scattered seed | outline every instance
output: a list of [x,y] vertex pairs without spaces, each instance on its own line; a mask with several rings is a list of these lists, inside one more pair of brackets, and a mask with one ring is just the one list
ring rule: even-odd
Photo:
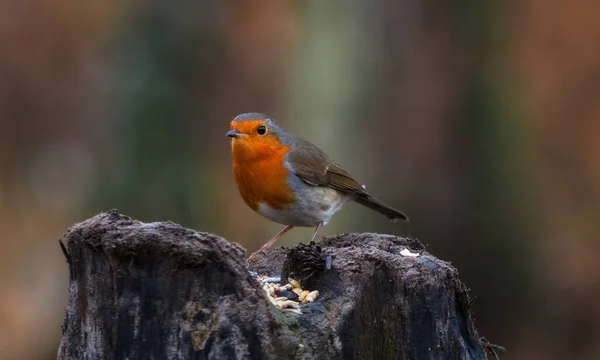
[[407,257],[417,257],[421,254],[418,253],[415,253],[411,252],[407,247],[400,252],[400,255]]
[[316,290],[311,292],[306,296],[305,301],[308,302],[312,302],[316,300],[319,295],[319,291]]
[[281,310],[287,312],[292,312],[298,314],[302,314],[301,310],[298,308],[286,308]]
[[310,291],[308,290],[304,290],[300,295],[299,293],[298,299],[299,301],[303,301],[307,296],[308,294],[309,296]]
[[303,291],[301,288],[296,288],[292,289],[292,291],[293,292],[297,295],[299,296]]
[[303,314],[300,310],[300,305],[315,301],[319,295],[318,291],[303,290],[300,283],[292,278],[288,278],[289,283],[284,285],[279,285],[280,278],[276,277],[256,276],[256,278],[261,285],[271,303],[276,307],[284,311],[290,311],[299,314]]
[[299,303],[291,300],[287,300],[282,302],[282,306],[285,308],[297,308],[299,307]]
[[288,281],[293,287],[294,288],[301,288],[301,286],[299,282],[293,279],[289,278],[288,277]]

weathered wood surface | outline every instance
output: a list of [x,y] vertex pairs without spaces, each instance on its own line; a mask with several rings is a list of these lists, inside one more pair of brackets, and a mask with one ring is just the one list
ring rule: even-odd
[[[347,234],[326,238],[316,244],[274,249],[251,259],[249,267],[261,274],[297,277],[305,288],[320,291],[317,301],[301,306],[302,314],[285,313],[271,305],[257,281],[248,273],[242,247],[214,235],[189,230],[171,222],[143,223],[131,219],[113,210],[73,226],[62,238],[68,252],[70,272],[69,298],[58,355],[59,359],[410,359],[486,359],[485,354],[469,312],[469,298],[455,268],[427,253],[418,241],[380,234]],[[406,248],[421,254],[417,257],[404,257],[399,252]],[[327,257],[331,259],[331,267],[326,269]]]

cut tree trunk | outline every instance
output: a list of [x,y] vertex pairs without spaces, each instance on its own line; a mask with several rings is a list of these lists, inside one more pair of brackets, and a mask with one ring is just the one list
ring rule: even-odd
[[[70,228],[62,238],[70,270],[69,298],[58,355],[59,359],[406,359],[486,359],[485,353],[469,312],[469,298],[455,268],[429,254],[417,240],[377,234],[345,234],[290,248],[278,248],[252,258],[248,267],[244,260],[244,249],[217,236],[187,229],[171,222],[141,223],[112,210],[98,215]],[[314,301],[300,306],[301,314],[281,310],[272,305],[256,277],[249,270],[258,274],[298,280],[304,289],[319,290],[320,296]],[[400,255],[405,248],[420,256]]]

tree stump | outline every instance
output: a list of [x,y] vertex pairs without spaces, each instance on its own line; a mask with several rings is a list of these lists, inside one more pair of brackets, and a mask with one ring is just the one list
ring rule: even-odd
[[[252,258],[248,268],[244,260],[244,249],[217,236],[187,229],[171,222],[141,223],[112,210],[75,225],[62,238],[70,270],[69,298],[58,355],[59,359],[381,359],[487,359],[469,312],[469,298],[455,268],[429,254],[417,240],[377,234],[346,234],[325,238],[320,242],[273,250]],[[300,306],[301,314],[282,311],[271,304],[259,282],[248,270],[271,276],[294,277],[305,288],[319,291],[320,295],[315,301]],[[405,248],[420,255],[415,257],[400,255]]]

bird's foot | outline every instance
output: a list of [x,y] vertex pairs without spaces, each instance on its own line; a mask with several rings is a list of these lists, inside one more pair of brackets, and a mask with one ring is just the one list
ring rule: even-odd
[[247,266],[250,267],[252,260],[258,256],[265,253],[266,251],[267,250],[262,248],[257,251],[253,253],[247,258],[246,263]]

